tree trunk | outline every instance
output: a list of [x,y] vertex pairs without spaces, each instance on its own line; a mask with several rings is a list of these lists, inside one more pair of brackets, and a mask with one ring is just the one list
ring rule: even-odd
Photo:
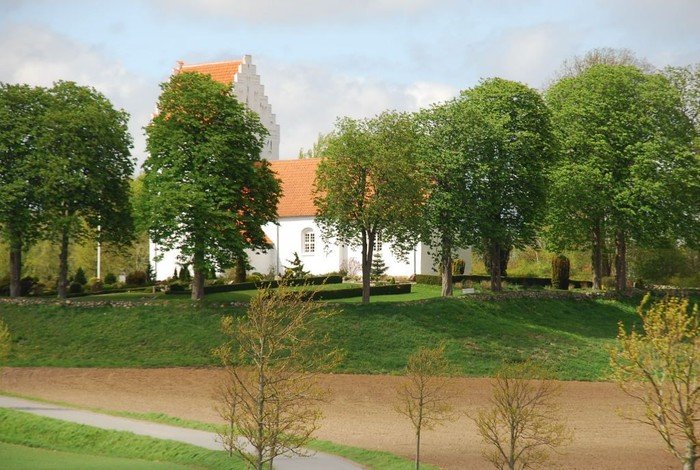
[[602,268],[601,273],[603,277],[607,277],[612,276],[612,271],[613,273],[612,267],[614,263],[614,256],[607,252],[606,245],[603,241],[601,248]]
[[502,290],[501,267],[501,249],[500,245],[496,242],[492,242],[490,245],[491,255],[491,290],[495,292],[499,292]]
[[419,426],[416,432],[416,449],[415,466],[415,470],[419,470],[420,466],[420,453],[421,435],[421,431]]
[[245,255],[240,255],[235,258],[234,273],[234,283],[241,283],[246,281],[246,260]]
[[453,264],[451,247],[448,241],[443,238],[442,249],[443,254],[442,259],[442,291],[441,293],[442,297],[449,297],[453,295],[453,283],[452,268]]
[[59,273],[57,289],[58,298],[65,299],[67,298],[68,278],[68,261],[69,241],[69,237],[67,229],[62,230],[59,258]]
[[191,300],[201,300],[204,296],[204,282],[206,275],[204,266],[204,254],[200,251],[194,253],[193,261],[194,261],[193,265],[194,277],[192,281]]
[[370,300],[370,290],[371,268],[371,264],[374,246],[375,235],[374,232],[363,230],[362,239],[362,304],[369,304]]
[[602,285],[603,262],[602,243],[602,236],[600,224],[596,223],[594,226],[592,233],[592,259],[591,257],[593,276],[592,282],[594,290],[600,290]]
[[616,248],[616,277],[617,291],[624,294],[627,290],[627,274],[626,251],[626,236],[623,230],[617,230],[615,238]]
[[19,238],[15,238],[11,244],[10,253],[10,297],[21,297],[21,286],[20,282],[21,280],[22,258],[22,243]]
[[688,441],[687,446],[686,457],[683,462],[683,470],[695,470],[696,455],[696,451],[695,446],[692,441]]

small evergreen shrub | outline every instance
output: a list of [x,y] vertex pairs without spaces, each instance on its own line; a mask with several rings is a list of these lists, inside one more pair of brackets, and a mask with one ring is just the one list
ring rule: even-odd
[[386,272],[388,268],[384,262],[380,252],[375,252],[373,256],[372,264],[371,265],[370,276],[372,280],[377,281],[381,279]]
[[191,275],[188,266],[183,266],[180,270],[178,278],[180,281],[185,282],[187,283],[191,281]]
[[552,277],[551,284],[554,289],[568,290],[569,286],[570,270],[570,261],[566,256],[558,255],[552,259]]
[[83,285],[78,282],[74,281],[72,282],[71,282],[68,289],[68,293],[71,294],[79,294],[83,293]]
[[112,273],[107,273],[104,279],[104,284],[111,285],[111,284],[115,284],[117,281],[116,275]]
[[85,286],[87,283],[87,279],[84,271],[80,266],[76,271],[75,275],[73,278],[73,282],[75,282],[81,284],[81,286]]
[[146,272],[142,271],[136,271],[129,273],[126,277],[126,285],[133,286],[142,286],[146,285],[147,281],[147,276]]
[[304,266],[302,261],[301,261],[297,252],[293,253],[294,258],[291,260],[286,260],[292,265],[285,268],[285,273],[283,277],[287,279],[292,278],[294,279],[303,278],[309,275],[309,272],[304,270]]
[[104,290],[104,285],[103,281],[99,278],[91,278],[88,282],[87,286],[92,293],[99,292]]

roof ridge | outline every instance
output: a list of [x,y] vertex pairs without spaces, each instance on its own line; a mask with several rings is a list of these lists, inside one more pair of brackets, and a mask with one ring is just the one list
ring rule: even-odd
[[206,65],[213,65],[231,63],[241,63],[244,61],[241,59],[237,60],[230,60],[214,62],[210,62],[191,64],[185,64],[183,61],[183,67],[190,67]]

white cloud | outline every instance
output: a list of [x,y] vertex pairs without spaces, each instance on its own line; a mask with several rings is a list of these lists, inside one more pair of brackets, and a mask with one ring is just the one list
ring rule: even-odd
[[[431,0],[306,0],[299,2],[283,0],[157,0],[154,5],[162,12],[168,14],[186,14],[222,16],[254,23],[306,23],[330,19],[334,22],[376,18],[391,15],[412,15],[435,7],[435,1]],[[451,4],[455,1],[444,0],[438,3]]]
[[545,23],[529,27],[508,29],[502,34],[476,48],[477,54],[473,61],[477,64],[480,70],[488,71],[484,77],[499,76],[503,78],[522,82],[534,87],[540,87],[546,84],[553,76],[564,60],[572,55],[572,51],[577,51],[577,46],[580,42],[581,36],[577,31],[555,24]]
[[295,158],[300,148],[310,148],[315,141],[319,132],[327,132],[331,130],[337,117],[344,116],[359,118],[370,117],[384,110],[393,109],[404,111],[414,111],[438,101],[443,101],[457,94],[457,90],[447,85],[436,83],[418,82],[404,86],[396,85],[361,77],[344,75],[319,66],[297,63],[291,64],[269,63],[252,58],[258,65],[258,70],[281,129],[281,145],[280,154],[282,158]]
[[98,51],[44,28],[22,25],[11,25],[0,30],[0,50],[4,51],[0,65],[0,81],[11,83],[24,83],[37,86],[50,86],[54,81],[63,80],[74,81],[79,84],[92,86],[109,98],[117,108],[123,108],[131,114],[129,129],[134,139],[134,155],[140,164],[145,159],[145,140],[142,129],[148,122],[153,111],[158,93],[158,83],[150,83],[128,71],[123,65],[104,56]]

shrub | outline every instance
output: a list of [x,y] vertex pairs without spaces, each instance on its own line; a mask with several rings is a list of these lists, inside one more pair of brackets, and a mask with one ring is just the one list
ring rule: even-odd
[[111,273],[107,273],[107,274],[104,279],[104,284],[111,285],[111,284],[115,284],[117,281],[115,274]]
[[168,285],[168,287],[167,292],[172,293],[176,293],[185,292],[185,291],[188,286],[182,283],[178,282],[173,282]]
[[147,276],[146,272],[142,271],[136,271],[129,273],[126,277],[126,284],[132,286],[142,286],[146,285],[147,281]]
[[73,281],[74,282],[81,284],[81,286],[85,286],[87,283],[87,279],[84,271],[80,266],[76,271]]
[[616,277],[614,276],[605,276],[601,278],[602,289],[605,290],[616,290],[617,286]]
[[179,275],[178,277],[180,281],[187,282],[191,281],[191,275],[188,266],[182,266],[180,270]]
[[465,268],[466,264],[464,259],[458,258],[453,261],[452,268],[452,274],[455,275],[463,275],[465,271]]
[[554,289],[568,290],[569,286],[570,268],[570,261],[566,256],[558,255],[552,259],[552,277],[551,284]]
[[35,286],[38,282],[38,278],[33,278],[28,276],[20,279],[20,295],[25,296],[30,295],[33,291]]
[[370,272],[372,280],[377,281],[381,279],[388,269],[382,257],[380,252],[376,251],[374,254],[373,259],[371,265],[371,270]]
[[78,282],[74,281],[72,282],[71,282],[68,289],[68,293],[71,294],[79,294],[83,293],[83,285]]
[[306,277],[309,273],[308,271],[305,271],[303,262],[301,261],[297,252],[293,252],[293,260],[286,260],[292,265],[288,267],[285,267],[285,271],[284,278],[291,278],[295,279],[302,278]]
[[99,278],[91,278],[88,282],[87,286],[92,293],[99,292],[104,290],[104,285],[103,281]]

